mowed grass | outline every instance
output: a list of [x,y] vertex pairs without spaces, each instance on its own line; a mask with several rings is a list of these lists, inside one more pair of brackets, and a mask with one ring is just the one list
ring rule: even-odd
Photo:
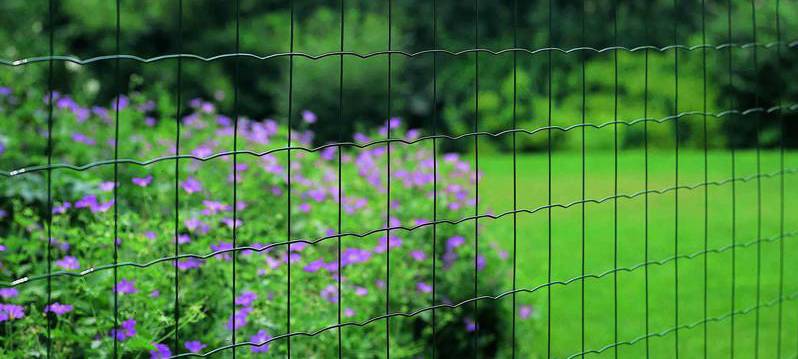
[[[583,158],[579,152],[554,152],[551,163],[551,203],[571,206],[549,210],[548,163],[547,154],[517,156],[517,208],[534,212],[517,214],[517,288],[534,288],[534,293],[518,292],[517,304],[532,304],[535,310],[531,319],[517,321],[517,346],[525,357],[546,357],[548,342],[548,297],[550,288],[550,332],[551,358],[563,358],[588,350],[605,350],[585,355],[596,359],[617,356],[625,358],[646,358],[647,350],[651,358],[674,358],[677,350],[683,358],[702,357],[705,349],[710,357],[726,357],[733,350],[737,358],[753,358],[757,346],[761,358],[775,358],[780,338],[783,357],[792,357],[798,349],[798,283],[796,258],[798,254],[798,173],[798,152],[785,154],[784,194],[782,198],[779,151],[761,151],[758,179],[756,152],[739,150],[735,155],[733,183],[731,151],[711,151],[708,155],[708,186],[704,186],[704,152],[682,149],[678,159],[678,184],[689,188],[673,189],[677,179],[674,151],[651,150],[648,161],[648,189],[667,192],[645,195],[645,161],[643,149],[620,150],[617,162],[617,194],[636,196],[614,200],[615,162],[612,151],[588,151],[585,160],[585,198],[591,200],[606,199],[601,203],[582,203]],[[480,210],[500,214],[513,210],[513,159],[511,155],[480,155]],[[480,247],[495,239],[513,256],[513,214],[495,220],[481,219]],[[502,310],[510,310],[511,296],[501,299]],[[502,338],[501,350],[510,350],[510,338]],[[643,266],[647,241],[649,266]],[[549,259],[549,232],[551,240],[551,263]],[[646,312],[646,285],[648,289],[648,308]],[[784,276],[780,275],[783,254]],[[646,209],[649,229],[646,237]],[[784,215],[783,238],[780,225]],[[479,275],[491,276],[489,269]],[[779,333],[779,317],[783,327]]]

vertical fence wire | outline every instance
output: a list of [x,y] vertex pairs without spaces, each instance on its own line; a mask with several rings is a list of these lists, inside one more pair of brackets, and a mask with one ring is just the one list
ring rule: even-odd
[[[47,118],[47,143],[46,147],[47,163],[48,167],[47,172],[46,186],[47,196],[47,212],[46,216],[47,228],[47,245],[46,249],[47,271],[47,301],[45,309],[52,305],[52,256],[51,252],[52,242],[53,203],[52,196],[52,171],[53,141],[53,104],[54,100],[53,95],[54,90],[53,75],[54,61],[52,57],[54,54],[54,29],[55,25],[53,15],[54,0],[48,0],[48,25],[49,47],[48,51],[51,58],[48,62],[48,86],[47,103],[48,107]],[[52,326],[49,311],[46,315],[47,321],[46,335],[47,335],[46,355],[48,359],[50,358],[52,349]]]
[[[731,218],[732,222],[731,229],[731,243],[732,247],[731,252],[731,291],[730,295],[731,307],[731,312],[734,313],[736,306],[736,207],[736,183],[731,182],[731,195],[732,199],[731,210]],[[734,90],[733,69],[733,52],[731,46],[727,50],[727,74],[728,88],[732,91]],[[736,324],[735,315],[731,315],[730,320],[730,358],[735,359],[735,338]],[[727,41],[732,42],[732,19],[733,9],[731,0],[727,0]],[[731,161],[731,175],[736,177],[736,158],[735,143],[730,143]],[[731,96],[729,98],[729,109],[735,109],[735,103]]]
[[[679,105],[679,50],[673,51],[674,57],[674,95],[673,116],[675,116],[673,124],[675,141],[674,148],[675,163],[674,180],[674,236],[673,240],[674,266],[674,327],[676,328],[674,332],[674,342],[675,358],[679,359],[679,312],[680,308],[679,303],[679,230],[679,182],[680,132]],[[679,17],[679,0],[674,0],[673,5],[673,39],[674,43],[678,43]]]
[[[782,173],[779,177],[779,232],[780,238],[784,238],[785,211],[784,180],[784,164],[785,144],[784,139],[786,131],[785,122],[781,108],[782,104],[782,96],[778,95],[776,100],[779,107],[777,114],[778,123],[780,132],[778,149],[779,151],[779,168]],[[775,22],[777,41],[779,45],[776,48],[777,73],[781,73],[782,68],[781,64],[782,60],[781,45],[782,38],[780,12],[780,0],[776,0]],[[782,355],[782,342],[784,314],[783,307],[783,302],[778,302],[777,335],[777,359],[781,359]],[[782,298],[784,294],[784,240],[779,241],[779,267],[778,288],[779,298]]]
[[[342,193],[342,149],[339,145],[337,152],[338,187],[337,230],[338,235],[336,243],[337,279],[337,320],[338,326],[337,330],[338,348],[337,352],[339,359],[343,357],[343,351],[342,328],[340,325],[342,321],[342,308],[341,287],[343,278],[342,271],[342,239],[341,235],[342,231],[342,226],[341,205],[343,200]],[[343,54],[339,58],[339,95],[338,112],[339,129],[343,128],[343,109],[344,59]],[[344,52],[345,26],[345,0],[340,0],[340,51]],[[339,136],[344,132],[341,130]]]
[[[475,181],[474,187],[475,189],[474,212],[474,267],[473,276],[474,274],[473,295],[475,299],[478,295],[478,286],[479,238],[479,143],[479,136],[473,136],[474,143]],[[475,102],[474,107],[474,113],[473,132],[478,134],[479,128],[479,91],[480,87],[479,76],[479,51],[474,54],[474,74],[475,78],[474,89]],[[479,354],[480,326],[478,301],[473,301],[473,314],[474,328],[473,343],[474,357],[477,358]],[[479,48],[479,0],[474,0],[474,42],[475,48]]]
[[[439,121],[438,106],[438,85],[437,81],[438,53],[433,53],[433,69],[432,76],[433,84],[432,88],[433,102],[432,100],[433,122],[432,157],[433,163],[433,213],[432,236],[432,299],[431,304],[433,308],[431,312],[432,340],[432,359],[436,359],[437,337],[437,319],[435,307],[436,303],[437,279],[437,244],[438,238],[437,234],[438,212],[438,146],[437,141]],[[438,39],[437,0],[432,0],[432,7],[433,48],[437,48],[438,44]]]
[[[120,59],[118,56],[114,62],[114,83],[116,95],[114,102],[114,163],[113,170],[114,174],[113,209],[113,237],[111,242],[113,247],[113,261],[114,265],[113,274],[113,287],[114,327],[118,332],[119,321],[118,271],[117,265],[118,261],[118,211],[119,203],[118,199],[119,179],[119,166],[118,162],[119,156],[119,120],[121,86],[120,71]],[[115,48],[117,56],[120,52],[120,39],[121,19],[120,0],[116,0]],[[119,335],[115,332],[113,342],[113,357],[118,358]]]
[[[644,158],[644,303],[645,321],[644,326],[646,334],[644,338],[646,358],[650,358],[650,338],[647,333],[650,333],[650,305],[649,266],[649,166],[649,136],[648,125],[649,121],[644,121],[643,126]],[[643,118],[648,119],[649,75],[649,49],[644,49],[644,69]],[[646,4],[645,9],[645,18],[646,22],[650,21],[650,8]],[[645,39],[648,40],[650,35],[648,26],[644,26]]]
[[[511,318],[511,352],[512,358],[516,358],[516,303],[517,273],[517,196],[517,145],[516,140],[517,118],[517,53],[513,51],[513,84],[512,107],[512,127],[513,131],[512,135],[513,185],[513,240],[512,249],[513,253],[512,274],[512,288],[513,292],[512,297]],[[517,49],[518,45],[517,17],[518,9],[517,0],[513,0],[513,47]]]
[[[292,54],[289,58],[288,99],[287,120],[287,137],[286,141],[287,145],[287,202],[286,207],[287,217],[286,240],[290,242],[292,237],[292,154],[291,152],[293,125],[292,119],[293,113],[293,87],[294,65],[294,57]],[[287,293],[286,314],[286,333],[291,333],[291,301],[292,297],[291,288],[291,245],[289,245],[286,256],[287,260],[287,268],[286,289]],[[295,29],[294,16],[294,0],[289,0],[290,33],[289,38],[289,50],[293,55],[294,49],[294,33]],[[291,337],[286,337],[287,357],[291,359]]]
[[[239,57],[234,57],[234,79],[233,83],[234,91],[234,107],[233,111],[234,115],[233,146],[233,163],[232,167],[233,173],[233,197],[232,210],[233,214],[232,227],[232,244],[233,248],[237,248],[237,237],[238,179],[238,166],[237,151],[238,151],[239,109],[239,94],[240,78]],[[237,320],[235,299],[236,297],[236,274],[237,251],[232,251],[232,285],[231,290],[232,340],[232,344],[236,345],[236,330]],[[236,53],[240,53],[240,7],[239,0],[235,0],[235,49]],[[235,359],[237,350],[232,351],[232,358]]]
[[[179,273],[178,258],[180,253],[179,248],[179,231],[180,211],[179,206],[180,202],[179,181],[180,174],[179,163],[181,128],[182,88],[182,58],[178,58],[176,65],[176,88],[175,129],[176,130],[175,143],[175,152],[178,156],[174,160],[174,212],[175,216],[174,225],[174,254],[175,258],[173,263],[174,269],[174,336],[174,350],[179,353],[179,321],[180,317],[179,296]],[[182,29],[183,21],[183,0],[178,0],[177,22],[178,24],[177,45],[179,53],[183,51],[183,33]]]
[[[387,44],[389,53],[387,56],[387,99],[386,103],[387,121],[386,125],[387,129],[386,156],[387,168],[386,215],[386,276],[385,287],[386,291],[385,306],[385,316],[389,315],[390,311],[390,261],[391,239],[390,233],[391,221],[391,148],[392,129],[391,127],[392,117],[392,108],[391,104],[392,88],[392,57],[390,51],[392,51],[392,0],[387,0],[388,13],[387,24],[388,28],[387,35],[388,42]],[[390,358],[390,317],[385,318],[386,340],[386,358]]]
[[[760,335],[760,313],[761,291],[761,228],[762,224],[761,195],[761,158],[760,142],[761,128],[761,119],[758,113],[754,115],[753,120],[755,124],[755,137],[756,175],[756,237],[757,241],[756,250],[756,279],[755,320],[754,337],[755,335],[754,348],[754,357],[759,359]],[[752,34],[753,42],[757,41],[756,5],[754,0],[751,1]],[[757,79],[758,63],[758,52],[755,45],[752,50],[752,64],[755,79]],[[758,81],[754,80],[754,106],[759,107],[759,90]]]
[[[580,283],[580,345],[580,357],[583,357],[586,350],[586,314],[585,301],[586,247],[586,179],[586,153],[586,126],[582,126],[581,129],[581,231],[580,254],[581,266]],[[587,102],[586,65],[586,57],[583,53],[580,57],[581,95],[581,104],[580,108],[581,116],[581,123],[586,123]],[[586,35],[586,12],[587,0],[582,0],[581,5],[581,29],[580,40],[581,46],[587,46]]]
[[[552,131],[548,129],[547,134],[547,211],[547,282],[552,283],[552,232],[553,228],[552,223]],[[548,102],[547,113],[547,126],[551,129],[552,123],[552,103],[553,99],[552,82],[552,53],[550,50],[547,54],[548,61],[547,64],[547,98]],[[552,352],[551,348],[552,344],[551,335],[552,293],[551,286],[547,286],[547,298],[546,302],[547,314],[547,344],[546,355],[547,359],[551,359]],[[548,47],[553,48],[553,0],[548,0]]]
[[[705,47],[702,51],[702,104],[704,113],[702,116],[703,138],[704,182],[708,182],[708,172],[709,168],[708,155],[708,142],[707,103],[707,50]],[[708,356],[708,303],[709,288],[708,284],[709,274],[709,256],[705,255],[703,259],[703,305],[702,309],[703,321],[703,358],[706,359]],[[703,230],[703,248],[704,252],[708,252],[709,230],[709,187],[705,186],[703,193],[704,197]],[[705,0],[701,0],[701,33],[702,43],[706,43],[706,5]]]
[[[613,342],[617,343],[619,340],[618,323],[619,325],[618,310],[618,250],[619,246],[618,231],[618,157],[619,153],[618,140],[618,98],[619,90],[618,81],[619,77],[618,68],[618,51],[616,48],[613,52],[613,123],[613,155],[614,159],[613,164],[613,224],[613,267],[614,271],[613,276]],[[619,46],[618,37],[618,0],[613,0],[612,5],[613,31],[613,41],[615,47]],[[613,348],[613,358],[618,359],[618,347]]]

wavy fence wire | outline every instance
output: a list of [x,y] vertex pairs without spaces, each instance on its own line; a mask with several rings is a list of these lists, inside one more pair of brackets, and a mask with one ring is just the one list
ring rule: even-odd
[[[58,141],[53,134],[53,100],[49,101],[47,144],[48,163],[16,169],[5,169],[0,173],[4,178],[46,173],[48,213],[51,215],[47,218],[48,246],[46,252],[48,263],[52,262],[50,249],[53,245],[51,232],[53,200],[52,178],[55,171],[85,171],[97,167],[113,166],[114,182],[118,183],[120,166],[150,166],[162,162],[175,161],[175,190],[178,191],[179,160],[211,161],[231,157],[234,169],[240,156],[257,156],[288,152],[288,159],[293,153],[318,152],[328,148],[366,148],[385,145],[390,159],[391,145],[437,142],[446,140],[473,140],[473,162],[478,172],[480,168],[479,137],[512,137],[513,165],[502,170],[512,172],[513,186],[512,209],[494,215],[480,210],[479,175],[475,186],[476,206],[473,215],[458,219],[439,219],[436,214],[433,221],[412,226],[386,226],[365,231],[329,235],[317,239],[291,239],[265,246],[240,245],[235,225],[232,230],[232,246],[205,254],[180,253],[177,238],[179,224],[180,198],[175,196],[174,211],[176,212],[174,254],[143,263],[119,261],[116,245],[108,264],[96,265],[80,272],[55,271],[48,264],[47,273],[35,274],[3,283],[3,287],[22,287],[34,282],[46,281],[48,304],[55,281],[95,275],[95,273],[112,271],[116,282],[118,269],[126,268],[140,269],[174,261],[174,326],[176,332],[181,320],[179,308],[181,299],[178,295],[181,274],[176,264],[179,259],[209,259],[223,254],[234,254],[243,251],[261,252],[295,243],[314,245],[323,241],[338,241],[338,268],[341,268],[340,240],[345,237],[361,238],[384,232],[388,239],[392,232],[434,228],[439,225],[472,226],[477,254],[479,250],[479,220],[489,221],[507,217],[513,220],[512,258],[512,288],[506,292],[478,295],[477,255],[474,256],[473,297],[455,303],[436,302],[424,307],[407,311],[392,310],[390,300],[386,300],[384,314],[361,321],[342,320],[340,280],[338,293],[338,321],[312,331],[291,331],[291,293],[289,289],[286,312],[288,330],[259,343],[232,337],[229,345],[211,348],[202,353],[175,353],[173,357],[208,356],[236,352],[235,347],[261,347],[279,341],[290,342],[293,337],[314,337],[323,333],[337,332],[339,343],[338,357],[346,357],[350,355],[341,350],[341,327],[363,327],[383,321],[386,329],[385,356],[391,357],[390,318],[414,317],[428,312],[443,312],[462,307],[477,312],[477,305],[498,305],[498,300],[512,299],[512,313],[517,311],[516,296],[524,293],[546,293],[543,306],[546,312],[540,314],[545,324],[542,330],[545,340],[539,342],[546,347],[542,352],[546,357],[583,357],[612,351],[617,357],[620,346],[645,346],[646,357],[657,353],[650,353],[651,338],[669,336],[675,338],[676,352],[695,357],[706,354],[708,323],[734,320],[735,316],[756,315],[755,329],[757,351],[759,353],[759,329],[761,325],[778,325],[778,353],[781,354],[783,332],[793,333],[795,328],[786,328],[781,319],[782,303],[798,299],[798,294],[784,292],[784,241],[797,233],[784,230],[784,177],[798,172],[798,168],[785,168],[783,140],[780,149],[780,169],[771,172],[760,172],[759,162],[757,162],[757,174],[740,176],[733,172],[728,179],[710,180],[706,168],[709,149],[706,126],[708,120],[743,117],[757,122],[782,119],[782,114],[798,110],[798,104],[782,103],[782,99],[775,99],[778,105],[768,108],[758,106],[739,110],[732,102],[726,110],[711,112],[707,108],[707,52],[718,52],[728,55],[728,86],[733,86],[732,51],[752,51],[754,63],[747,66],[757,67],[757,51],[776,51],[781,56],[781,51],[794,51],[798,44],[781,39],[781,29],[777,28],[777,41],[764,43],[757,42],[756,27],[753,28],[752,42],[735,43],[731,40],[732,23],[730,14],[728,43],[706,44],[706,26],[702,26],[703,42],[698,45],[678,45],[679,20],[673,21],[674,43],[666,46],[642,45],[633,47],[619,46],[617,3],[613,2],[613,22],[615,45],[606,47],[583,46],[563,48],[553,46],[557,23],[549,4],[548,28],[535,30],[548,33],[548,47],[526,48],[519,42],[517,20],[508,26],[514,41],[512,48],[490,49],[481,46],[479,0],[474,1],[474,40],[472,49],[452,50],[437,47],[437,32],[433,36],[433,48],[414,52],[394,48],[392,41],[393,21],[392,0],[388,0],[385,24],[388,30],[385,51],[362,53],[347,50],[344,42],[346,22],[344,1],[340,0],[340,50],[316,55],[294,51],[294,0],[289,0],[291,27],[289,52],[271,54],[242,53],[240,50],[240,1],[235,1],[235,52],[211,56],[183,53],[182,36],[183,36],[184,6],[192,6],[178,0],[178,10],[175,16],[178,26],[178,46],[174,53],[142,58],[134,54],[120,53],[120,34],[123,32],[124,14],[116,0],[115,54],[84,58],[55,54],[53,42],[60,28],[52,17],[56,0],[49,0],[49,16],[46,27],[49,35],[50,52],[48,56],[29,57],[18,60],[2,59],[0,63],[8,67],[24,67],[35,63],[47,63],[49,66],[48,90],[51,95],[57,80],[53,74],[54,63],[62,61],[81,65],[110,62],[114,64],[116,84],[118,90],[120,85],[120,61],[130,61],[145,64],[176,60],[178,104],[182,99],[183,64],[188,61],[209,62],[232,60],[235,66],[234,119],[239,117],[239,83],[245,74],[239,73],[239,59],[266,61],[287,57],[291,71],[288,92],[290,114],[295,57],[317,62],[326,58],[339,59],[339,87],[342,89],[344,80],[344,58],[366,59],[387,56],[387,118],[391,118],[392,64],[394,57],[413,61],[416,58],[433,58],[436,64],[451,57],[467,57],[474,60],[474,121],[468,133],[458,135],[440,134],[436,127],[432,134],[409,140],[392,136],[389,125],[386,138],[366,143],[341,141],[316,147],[294,146],[289,134],[288,143],[292,145],[261,151],[239,147],[237,141],[232,150],[204,156],[180,153],[146,160],[120,158],[118,150],[113,157],[84,164],[53,162],[53,142]],[[645,172],[640,174],[645,180],[645,190],[626,193],[619,191],[618,155],[619,155],[618,129],[621,127],[642,126],[646,132],[651,126],[677,125],[684,117],[697,117],[703,119],[704,180],[698,183],[682,183],[679,173],[680,131],[674,131],[675,171],[672,186],[654,188],[649,186],[648,137],[644,136]],[[674,56],[672,115],[652,119],[645,108],[642,118],[627,121],[618,118],[618,76],[625,77],[618,69],[618,53],[645,57],[647,67],[649,55],[664,53]],[[757,256],[756,300],[753,306],[741,308],[732,304],[731,312],[715,316],[708,315],[707,302],[716,298],[711,297],[707,289],[711,282],[707,262],[710,253],[734,252],[736,249],[755,247]],[[734,236],[730,245],[709,248],[708,202],[710,188],[735,186],[736,183],[756,183],[757,238],[749,242],[736,242]],[[497,132],[480,131],[480,65],[496,56],[513,56],[513,118],[510,129]],[[548,69],[546,81],[548,116],[547,123],[535,128],[517,127],[516,104],[520,101],[517,88],[518,59],[523,56],[536,56],[542,58]],[[556,132],[582,131],[581,200],[557,203],[552,200],[552,166],[558,166],[552,154],[552,134]],[[548,189],[547,204],[531,208],[518,201],[517,137],[540,134],[546,137],[547,168],[537,168],[535,171],[545,174]],[[611,100],[615,103],[615,120],[597,124],[586,121],[586,103],[588,94],[585,77],[586,54],[597,53],[613,54],[615,93]],[[562,54],[579,58],[581,104],[580,105],[581,122],[566,126],[553,124],[552,54]],[[547,253],[543,268],[547,281],[530,286],[522,285],[517,277],[518,242],[525,239],[517,234],[517,223],[526,219],[518,214],[546,214],[548,247],[536,248]],[[573,248],[573,253],[578,253],[581,263],[580,275],[567,279],[554,279],[553,270],[552,231],[557,229],[552,220],[553,209],[581,208],[581,248]],[[611,203],[614,211],[612,258],[613,268],[599,273],[586,273],[585,207],[589,204]],[[600,198],[587,198],[585,186],[591,173],[586,171],[585,159],[589,151],[584,140],[586,128],[614,132],[613,151],[614,164],[613,194]],[[612,278],[613,322],[612,342],[598,348],[586,346],[586,336],[591,335],[585,314],[585,282],[589,279]],[[645,261],[631,266],[619,266],[619,246],[623,244],[618,241],[618,199],[645,199]],[[579,313],[581,332],[568,333],[581,339],[580,351],[569,354],[553,353],[552,341],[557,339],[552,328],[559,325],[552,320],[552,303],[558,299],[552,297],[552,287],[580,286],[581,305],[573,310]],[[619,334],[619,273],[644,270],[645,326],[639,336],[625,337]],[[680,71],[689,71],[678,68],[680,54],[697,52],[703,55],[703,110],[679,112]],[[695,303],[704,318],[698,321],[685,322],[680,319],[680,303],[678,298],[680,275],[678,264],[687,261],[703,261],[703,272],[696,276],[703,279],[703,303]],[[649,326],[649,314],[659,310],[649,305],[649,287],[674,284],[675,293],[673,326],[655,330]],[[769,237],[761,234],[762,211],[760,180],[769,178],[780,179],[778,204],[767,204],[781,209],[776,212],[769,211],[768,216],[778,216],[780,232]],[[673,255],[667,258],[649,258],[649,226],[674,225]],[[680,223],[679,191],[703,190],[704,218],[689,219],[703,224]],[[650,224],[648,214],[649,197],[672,195],[675,201],[673,223]],[[761,278],[760,254],[762,243],[779,242],[780,271],[777,278]],[[679,226],[696,225],[703,228],[705,247],[689,254],[679,250]],[[694,328],[703,328],[704,347],[679,348],[679,332]],[[649,267],[673,263],[673,284],[649,282]],[[779,322],[759,323],[760,308],[779,307]],[[644,103],[647,106],[649,99],[648,66],[644,75],[622,81],[643,81]],[[507,352],[515,356],[518,339],[527,333],[517,333],[515,315],[512,319],[512,349]],[[114,148],[132,134],[119,133],[119,112],[114,117],[115,128]],[[774,299],[760,296],[760,285],[778,286],[778,295]],[[119,294],[114,290],[114,327],[120,327]],[[386,203],[391,203],[391,169],[389,160],[387,169]],[[46,357],[60,357],[51,349],[51,329],[48,321]],[[115,205],[113,212],[113,238],[118,238],[119,214]],[[237,203],[239,181],[233,171],[232,202]],[[581,39],[585,38],[585,1],[581,5],[581,12],[570,16],[582,16]],[[236,262],[234,255],[231,263],[233,295],[236,285]],[[114,335],[112,356],[120,356],[119,340]],[[475,347],[481,334],[478,322],[472,336]],[[385,291],[390,291],[390,260],[388,262]],[[174,139],[179,150],[181,122],[177,121],[177,136]],[[695,11],[706,11],[704,1],[695,4]],[[431,21],[434,31],[437,31],[437,17],[417,21]],[[509,12],[517,7],[517,0],[505,4]],[[182,348],[182,343],[176,334],[174,337],[174,348]],[[339,205],[337,224],[341,233],[342,213]],[[391,223],[391,205],[385,214],[386,223]],[[339,164],[338,189],[343,181]],[[491,191],[481,193],[483,199],[492,195]],[[233,206],[233,221],[237,219],[236,206]],[[114,201],[117,202],[117,188],[114,188]],[[735,330],[732,323],[732,350]],[[177,109],[176,118],[181,118],[181,110]],[[435,91],[446,91],[433,85]],[[338,92],[343,103],[343,91]],[[757,161],[759,161],[759,146],[757,146]],[[732,216],[732,230],[736,225]],[[730,300],[734,303],[734,291]],[[754,18],[756,8],[753,1]]]

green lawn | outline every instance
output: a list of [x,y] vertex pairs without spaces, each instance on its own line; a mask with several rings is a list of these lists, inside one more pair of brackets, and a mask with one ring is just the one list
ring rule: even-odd
[[[669,260],[648,266],[650,333],[660,333],[678,326],[678,353],[685,358],[701,357],[704,349],[704,264],[708,260],[708,352],[710,357],[725,356],[733,349],[738,358],[754,358],[756,317],[757,294],[759,298],[759,357],[775,358],[778,338],[780,253],[786,257],[783,294],[790,299],[783,302],[783,356],[793,356],[798,342],[798,283],[796,258],[798,239],[791,235],[798,231],[798,175],[789,171],[798,168],[798,153],[786,154],[784,241],[780,235],[780,201],[779,152],[762,151],[760,173],[770,176],[761,178],[761,207],[757,202],[756,158],[755,151],[739,151],[736,157],[736,179],[749,178],[735,182],[736,194],[733,200],[731,183],[708,185],[708,246],[711,254],[704,256],[705,187],[678,190],[678,218],[675,209],[675,191],[649,194],[649,261]],[[579,278],[567,285],[551,286],[551,356],[558,359],[582,351],[582,294],[584,294],[584,336],[586,350],[598,349],[614,343],[614,282],[617,278],[617,333],[619,343],[645,336],[645,276],[644,261],[645,225],[645,195],[617,199],[617,267],[631,269],[584,280],[584,293]],[[552,281],[565,281],[581,276],[583,255],[586,274],[600,274],[614,268],[614,202],[612,198],[600,204],[588,203],[584,206],[584,254],[582,250],[582,204],[551,210]],[[548,210],[544,209],[548,201],[547,155],[519,155],[517,180],[518,208],[540,210],[517,215],[517,241],[518,287],[533,288],[548,282]],[[508,155],[480,155],[480,169],[485,175],[480,181],[481,206],[497,214],[513,210],[513,158]],[[525,357],[547,357],[547,287],[517,295],[518,304],[532,304],[536,311],[531,319],[518,322],[517,337]],[[552,155],[552,204],[564,204],[582,200],[582,158],[580,153],[562,152]],[[612,152],[589,151],[586,160],[586,199],[597,199],[613,196],[614,160]],[[618,194],[634,194],[644,190],[644,155],[641,149],[622,150],[618,158]],[[660,150],[649,154],[649,188],[659,190],[673,187],[675,178],[674,152]],[[679,158],[679,184],[692,186],[704,183],[704,152],[683,150]],[[513,254],[513,215],[507,215],[498,220],[481,220],[482,238],[496,239]],[[731,152],[709,152],[709,182],[725,182],[732,178]],[[677,335],[671,331],[663,335],[650,336],[650,358],[673,358]],[[643,338],[632,345],[617,345],[619,357],[645,358],[646,342]],[[593,358],[614,356],[614,346],[599,354],[586,355]],[[672,261],[677,241],[679,255],[697,255]],[[730,313],[734,311],[735,331],[732,342]],[[732,279],[736,290],[736,303],[732,309]],[[736,253],[736,276],[732,272],[732,253]],[[678,297],[676,291],[675,270],[678,262]],[[738,246],[732,249],[733,232]],[[761,226],[761,236],[756,235],[758,222]],[[757,261],[757,249],[761,249],[761,261]],[[757,263],[762,271],[757,281]],[[509,296],[501,302],[509,307]],[[678,303],[678,325],[674,313]],[[736,203],[736,217],[731,214]]]

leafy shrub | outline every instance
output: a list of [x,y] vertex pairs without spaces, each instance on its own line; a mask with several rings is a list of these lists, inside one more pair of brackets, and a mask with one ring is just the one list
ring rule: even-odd
[[[429,225],[433,218],[434,170],[437,166],[437,219],[454,221],[472,215],[475,200],[471,190],[478,174],[455,154],[434,156],[430,140],[412,144],[375,142],[388,136],[410,140],[420,137],[419,130],[404,130],[399,119],[391,119],[381,129],[353,136],[366,147],[345,146],[340,154],[334,145],[313,150],[298,149],[311,145],[316,115],[304,111],[291,132],[293,151],[285,151],[290,129],[272,120],[256,121],[241,116],[238,123],[218,112],[214,103],[196,99],[190,102],[191,111],[180,118],[179,153],[194,156],[173,161],[178,146],[176,122],[169,117],[172,101],[165,97],[153,102],[135,93],[107,107],[85,107],[66,95],[54,94],[53,163],[85,164],[113,158],[115,150],[122,159],[116,169],[110,162],[78,171],[63,169],[52,170],[52,244],[47,248],[47,171],[27,173],[2,181],[1,270],[3,283],[26,277],[31,281],[2,289],[2,356],[40,356],[45,350],[48,319],[52,325],[53,351],[64,357],[108,357],[113,349],[113,335],[119,339],[119,350],[126,356],[179,354],[190,351],[204,352],[230,343],[233,331],[237,340],[260,343],[287,332],[288,272],[290,264],[291,332],[311,332],[337,324],[339,297],[343,322],[360,322],[385,314],[388,294],[391,312],[411,312],[431,305],[434,283],[437,303],[457,303],[473,296],[474,264],[487,275],[480,275],[480,294],[495,294],[506,279],[505,253],[494,244],[482,245],[475,259],[473,223]],[[6,90],[0,99],[3,128],[0,137],[4,170],[47,163],[47,101],[34,91]],[[407,357],[419,355],[429,348],[431,312],[391,319],[392,356]],[[469,352],[468,330],[474,330],[472,312],[443,309],[436,311],[441,341],[451,353]],[[362,327],[342,327],[344,353],[367,356],[384,351],[384,319]],[[313,338],[292,337],[292,356],[325,357],[337,354],[337,337],[333,328]],[[285,337],[259,347],[240,347],[241,354],[265,352],[282,355],[287,349]],[[174,284],[179,283],[179,348],[174,348]],[[499,337],[503,326],[486,304],[479,314]],[[52,259],[52,304],[46,309],[48,256]],[[114,104],[119,103],[119,142],[115,149]],[[481,344],[484,351],[495,350],[495,337]],[[388,207],[388,155],[390,159],[390,217]],[[144,166],[130,162],[154,158],[161,159]],[[386,223],[393,227],[388,237],[383,229]],[[115,328],[114,307],[120,311]],[[230,154],[235,144],[242,153]],[[117,271],[106,265],[119,262]],[[178,251],[180,260],[169,259]]]

